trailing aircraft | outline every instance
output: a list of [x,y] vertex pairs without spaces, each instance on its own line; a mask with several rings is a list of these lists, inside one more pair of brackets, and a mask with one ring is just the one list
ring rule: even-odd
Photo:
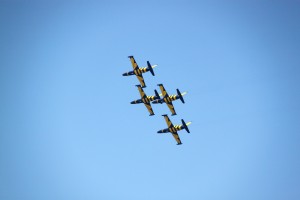
[[124,75],[122,76],[127,76],[136,75],[140,83],[143,88],[146,87],[143,76],[141,75],[144,73],[150,71],[153,76],[155,76],[153,69],[153,68],[157,66],[158,65],[151,65],[149,61],[147,61],[147,63],[148,67],[145,67],[139,68],[138,65],[135,60],[133,56],[128,56],[128,59],[129,57],[132,64],[133,70],[134,71],[130,71],[122,74]]
[[186,122],[182,119],[181,118],[182,125],[173,125],[168,116],[168,115],[164,114],[166,115],[163,115],[166,122],[168,126],[169,127],[158,131],[157,133],[166,133],[171,132],[174,138],[177,142],[177,145],[181,145],[182,143],[178,134],[177,131],[179,131],[183,129],[185,129],[189,134],[190,132],[188,128],[188,125],[192,124],[190,123],[192,122],[184,123]]
[[154,113],[151,106],[150,102],[157,99],[160,99],[160,97],[157,91],[155,90],[154,89],[155,95],[156,96],[147,96],[143,90],[141,86],[142,85],[136,85],[138,88],[141,98],[131,102],[131,104],[135,104],[144,103],[144,104],[148,110],[150,114],[150,116],[154,115]]
[[172,101],[179,99],[183,102],[181,103],[185,103],[183,97],[187,92],[181,93],[178,88],[176,91],[177,91],[177,95],[171,95],[169,96],[163,85],[164,84],[158,84],[162,93],[163,98],[152,101],[153,104],[159,104],[157,103],[163,104],[161,103],[166,103],[170,110],[172,114],[172,115],[176,115],[176,113],[174,107],[172,103]]

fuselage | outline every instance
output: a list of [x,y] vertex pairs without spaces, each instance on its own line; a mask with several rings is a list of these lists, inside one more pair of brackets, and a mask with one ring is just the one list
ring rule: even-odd
[[183,126],[181,125],[175,125],[172,127],[163,129],[158,131],[157,133],[165,133],[170,132],[174,133],[183,129]]
[[154,101],[152,101],[153,104],[157,104],[160,103],[160,104],[164,103],[168,103],[172,101],[174,101],[180,98],[178,95],[170,95],[170,96],[162,98],[163,99],[158,99]]
[[131,102],[131,104],[148,103],[150,103],[150,102],[155,100],[159,98],[160,97],[154,96],[147,96],[146,98],[138,99],[134,101]]
[[141,68],[131,71],[123,73],[123,76],[140,75],[141,74],[149,71],[149,69],[150,68],[145,67]]

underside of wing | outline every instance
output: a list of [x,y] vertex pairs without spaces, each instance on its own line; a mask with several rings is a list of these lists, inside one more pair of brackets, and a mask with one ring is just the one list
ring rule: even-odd
[[151,103],[144,103],[144,104],[149,112],[151,114],[149,115],[154,115],[153,109],[152,108],[150,104]]
[[146,98],[146,96],[141,86],[139,85],[137,85],[141,98]]
[[168,128],[173,127],[173,125],[171,121],[167,115],[163,115],[166,122],[168,126]]
[[142,87],[146,87],[143,76],[141,75],[143,74],[138,74],[140,75],[136,75],[136,76],[138,79]]
[[130,59],[133,69],[135,70],[139,68],[133,56],[128,56]]
[[158,86],[159,86],[163,96],[165,97],[168,96],[168,95],[163,85],[164,84],[158,84]]
[[170,103],[166,103],[172,114],[172,115],[176,115],[176,113],[173,105],[172,102],[168,102]]
[[172,134],[178,145],[182,144],[182,143],[179,136],[177,132],[173,133]]

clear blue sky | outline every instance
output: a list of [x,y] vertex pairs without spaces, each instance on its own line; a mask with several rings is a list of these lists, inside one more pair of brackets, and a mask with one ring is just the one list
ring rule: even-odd
[[[1,0],[0,6],[0,200],[45,200],[62,199],[67,200],[100,199],[113,200],[126,199],[135,200],[198,199],[215,200],[296,200],[300,199],[300,27],[300,3],[296,1],[151,1],[144,3],[137,1],[15,1]],[[131,105],[130,101],[140,98],[135,86],[138,82],[135,77],[123,77],[122,73],[132,69],[128,55],[134,55],[139,66],[145,66],[147,60],[159,66],[155,69],[156,77],[145,73],[146,93],[152,95],[157,83],[163,83],[171,95],[178,88],[189,93],[185,96],[186,104],[173,102],[178,115],[170,118],[174,124],[180,123],[180,119],[193,122],[190,127],[191,135],[184,131],[178,132],[184,145],[178,146],[171,135],[158,135],[156,131],[167,127],[161,114],[171,114],[165,105],[153,105],[155,116],[149,117],[144,105]]]

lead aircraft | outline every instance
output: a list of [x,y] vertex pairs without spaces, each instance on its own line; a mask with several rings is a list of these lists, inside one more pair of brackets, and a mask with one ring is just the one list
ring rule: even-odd
[[188,92],[181,93],[178,88],[177,91],[177,95],[171,95],[169,96],[163,85],[164,84],[158,84],[162,93],[163,98],[152,101],[153,104],[159,104],[157,103],[163,104],[161,103],[166,103],[172,114],[172,115],[176,115],[176,113],[174,107],[172,103],[172,101],[179,99],[183,102],[181,103],[185,103],[183,96]]
[[151,117],[153,115],[154,115],[153,109],[152,108],[150,102],[157,99],[160,99],[160,97],[157,91],[155,90],[154,89],[155,93],[155,96],[147,96],[143,90],[141,86],[142,85],[136,85],[138,88],[141,98],[131,102],[131,104],[135,104],[144,103],[144,104],[149,112]]
[[168,116],[168,115],[165,114],[163,115],[166,122],[168,126],[169,127],[158,131],[157,133],[166,133],[171,132],[173,136],[177,143],[177,145],[181,145],[182,143],[178,134],[177,131],[179,131],[183,129],[185,129],[189,134],[190,132],[188,128],[188,125],[192,124],[190,123],[192,122],[184,123],[186,122],[182,119],[181,118],[182,125],[173,125],[171,121]]
[[138,65],[135,60],[133,56],[128,56],[128,59],[129,57],[132,64],[133,70],[134,71],[130,71],[122,74],[124,75],[122,76],[127,76],[136,75],[140,83],[142,88],[146,87],[146,85],[144,81],[143,75],[142,74],[146,72],[150,71],[153,76],[155,76],[153,69],[153,68],[157,66],[158,65],[151,65],[149,61],[147,61],[147,66],[149,67],[145,67],[139,68]]

